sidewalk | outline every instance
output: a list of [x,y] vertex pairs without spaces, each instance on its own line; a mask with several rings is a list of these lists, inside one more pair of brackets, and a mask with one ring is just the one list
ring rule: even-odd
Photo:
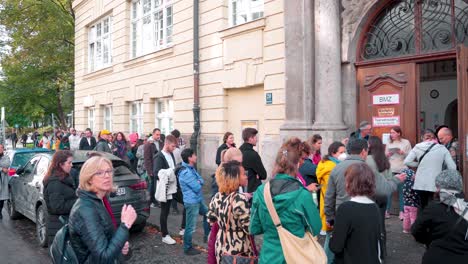
[[[183,238],[179,233],[182,221],[183,206],[180,204],[178,204],[179,213],[174,215],[172,207],[168,218],[168,229],[170,236],[174,238],[178,243],[181,243]],[[194,246],[197,246],[205,248],[207,247],[207,244],[203,242],[203,228],[202,224],[203,218],[199,215],[196,229],[192,239]],[[160,230],[160,222],[159,218],[161,209],[158,207],[154,208],[151,208],[150,215],[147,222],[157,227],[158,230]],[[163,239],[160,233],[156,235],[156,239]]]
[[[388,264],[394,264],[398,263],[402,264],[419,263],[424,252],[424,246],[416,242],[411,235],[402,233],[402,224],[397,216],[393,216],[389,219],[386,219],[387,235],[387,246],[388,256],[385,262]],[[182,236],[179,235],[179,231],[182,219],[182,205],[178,205],[180,213],[176,215],[172,213],[172,207],[168,220],[168,227],[170,235],[177,241],[179,245],[183,244],[182,240]],[[203,242],[203,236],[202,217],[199,217],[196,231],[193,235],[193,240],[194,246],[197,246],[203,250],[207,248],[207,244]],[[147,221],[159,229],[159,222],[160,208],[151,208],[151,214]],[[263,236],[256,236],[255,238],[257,246],[261,245]],[[154,238],[160,241],[162,238],[159,232]],[[319,241],[322,245],[324,241],[324,237],[320,235]]]

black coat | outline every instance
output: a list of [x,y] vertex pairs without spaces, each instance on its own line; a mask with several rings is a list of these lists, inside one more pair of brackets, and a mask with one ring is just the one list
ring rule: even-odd
[[[162,152],[163,151],[159,151],[154,158],[153,163],[153,174],[156,180],[157,178],[158,180],[158,174],[161,169],[166,169],[170,168],[169,164],[164,155]],[[172,154],[174,153],[170,153],[171,156],[174,162],[174,164],[176,164],[174,155]]]
[[129,238],[129,231],[125,225],[121,224],[115,230],[111,217],[107,211],[101,199],[97,197],[95,193],[90,192],[78,189],[77,193],[79,198],[73,207],[69,218],[70,238],[71,244],[74,249],[80,263],[105,264],[112,264],[118,262],[122,259],[121,251],[125,243]]
[[95,149],[97,143],[95,138],[93,137],[91,137],[91,144],[90,146],[86,137],[82,137],[79,144],[79,150],[94,150],[94,147]]
[[74,181],[71,176],[67,176],[62,180],[57,176],[52,175],[44,185],[43,195],[47,206],[48,212],[51,215],[64,215],[68,216],[77,198],[75,191]]
[[59,217],[64,216],[67,220],[75,201],[76,203],[77,198],[75,190],[76,188],[75,182],[72,176],[67,176],[61,181],[59,177],[52,175],[44,184],[44,188],[43,193],[49,215],[47,224],[48,232],[48,244],[51,244],[57,232],[63,225]]
[[460,216],[455,212],[453,208],[439,202],[433,200],[418,216],[415,222],[412,226],[412,234],[418,242],[428,245],[427,249],[422,260],[422,264],[449,263],[468,263],[468,241],[465,237],[468,231],[468,221],[462,219],[457,225],[457,221],[460,220]]
[[[221,163],[221,154],[223,150],[225,150],[229,149],[229,148],[226,143],[224,143],[218,147],[216,155],[216,164],[219,166]],[[236,147],[234,143],[232,146],[232,147]]]
[[255,192],[258,187],[262,184],[261,180],[265,180],[267,178],[267,174],[262,162],[261,158],[258,153],[254,150],[252,145],[248,143],[244,143],[239,149],[240,149],[243,155],[243,160],[242,164],[247,173],[248,179],[248,184],[247,193],[251,193]]

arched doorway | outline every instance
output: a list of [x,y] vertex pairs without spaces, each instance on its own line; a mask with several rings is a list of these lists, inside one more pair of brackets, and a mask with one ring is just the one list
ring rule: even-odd
[[[364,25],[360,36],[356,53],[356,65],[358,87],[357,100],[357,122],[364,120],[371,121],[376,135],[386,139],[392,126],[401,126],[405,137],[409,139],[413,145],[419,141],[419,134],[422,129],[435,127],[447,123],[453,130],[457,130],[462,148],[461,152],[464,168],[468,167],[466,144],[468,140],[467,108],[468,102],[468,48],[463,47],[468,44],[468,3],[462,0],[392,0],[378,2],[379,6]],[[466,189],[468,192],[468,174],[464,171]],[[452,112],[451,118],[446,118],[447,111]],[[456,118],[452,113],[458,113]],[[451,104],[456,100],[457,104]]]
[[[362,32],[356,53],[357,79],[359,83],[358,104],[358,122],[363,119],[372,120],[376,134],[385,137],[391,126],[399,125],[414,145],[419,139],[420,131],[429,128],[433,129],[445,123],[445,110],[450,102],[457,98],[457,81],[456,46],[460,44],[468,44],[468,4],[462,0],[427,0],[423,1],[403,0],[390,0],[385,3],[379,2],[380,7],[371,15]],[[393,102],[378,102],[384,100],[386,95]],[[457,129],[456,125],[451,129]]]

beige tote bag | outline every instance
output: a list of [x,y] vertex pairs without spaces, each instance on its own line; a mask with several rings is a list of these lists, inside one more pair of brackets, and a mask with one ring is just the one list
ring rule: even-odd
[[300,263],[323,264],[327,264],[327,258],[324,250],[315,237],[314,237],[307,229],[303,238],[298,237],[291,233],[281,225],[280,219],[274,207],[270,189],[270,182],[266,182],[264,190],[264,199],[270,215],[277,229],[286,263],[293,264]]

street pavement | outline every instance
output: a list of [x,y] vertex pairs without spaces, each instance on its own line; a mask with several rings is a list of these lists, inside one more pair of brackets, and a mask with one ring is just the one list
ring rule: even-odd
[[[194,245],[199,249],[203,250],[202,254],[194,256],[186,256],[183,252],[182,237],[178,234],[182,216],[180,213],[176,215],[171,212],[168,221],[168,227],[171,234],[178,244],[174,245],[167,245],[161,242],[162,237],[159,231],[159,208],[151,208],[151,215],[148,226],[140,233],[131,234],[130,242],[132,254],[127,263],[136,263],[201,264],[207,262],[206,245],[203,241],[203,233],[201,225],[201,217],[197,227],[197,231],[194,234]],[[35,239],[35,224],[31,221],[25,218],[13,221],[9,219],[6,210],[3,210],[3,220],[0,220],[0,263],[5,264],[41,264],[50,263],[47,249],[40,248]],[[424,247],[420,244],[416,243],[410,235],[402,233],[402,225],[400,220],[395,215],[391,219],[386,220],[388,236],[387,246],[388,252],[388,257],[385,264],[415,264],[421,262],[421,258],[424,252]],[[262,236],[256,236],[257,245],[261,245]],[[323,237],[319,240],[323,243]]]
[[[385,264],[412,264],[421,263],[421,259],[424,252],[424,246],[416,242],[410,234],[406,234],[402,232],[402,223],[397,216],[393,216],[389,219],[386,219],[387,237],[387,251],[388,255]],[[179,242],[177,246],[164,246],[169,250],[177,251],[177,249],[172,249],[172,247],[181,247],[182,243],[181,238],[178,234],[182,217],[180,213],[176,215],[171,211],[168,220],[168,225],[169,233]],[[193,235],[193,241],[195,245],[206,248],[206,244],[203,241],[203,230],[201,221],[202,221],[200,216],[197,226],[197,230]],[[151,217],[148,219],[149,223],[159,229],[159,208],[151,208]],[[193,264],[198,263],[206,263],[206,254],[203,254],[195,258],[183,256]],[[160,233],[154,236],[155,241],[152,243],[160,243],[162,238]],[[261,245],[262,241],[262,236],[257,236],[255,238],[257,245]],[[169,263],[186,263],[183,258],[179,258],[173,262]],[[323,245],[324,241],[324,237],[320,237],[319,240]],[[180,207],[182,206],[179,204],[179,211],[182,211]],[[180,253],[183,254],[183,249]]]
[[25,263],[32,264],[42,264],[51,263],[46,249],[40,248],[35,242],[35,224],[31,221],[24,219],[16,221],[10,221],[6,210],[3,210],[3,218],[0,222],[0,263],[5,264],[21,264]]

